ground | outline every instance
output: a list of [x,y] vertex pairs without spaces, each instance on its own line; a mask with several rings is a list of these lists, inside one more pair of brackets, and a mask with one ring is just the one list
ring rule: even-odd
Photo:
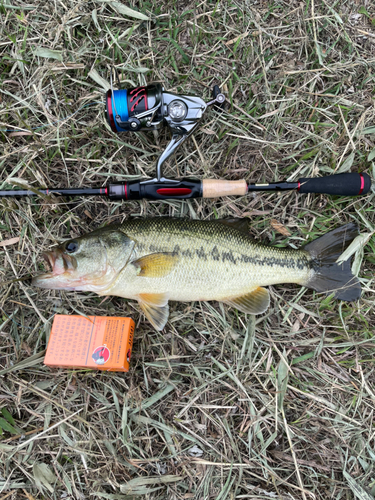
[[[116,203],[97,197],[67,199],[47,197],[1,199],[0,205],[1,345],[0,372],[1,442],[0,499],[86,498],[127,499],[371,499],[375,493],[374,462],[374,234],[374,192],[356,198],[297,193],[293,191],[208,200]],[[375,156],[374,96],[375,48],[375,9],[372,1],[240,1],[82,1],[4,0],[0,6],[0,149],[1,190],[19,186],[104,186],[107,181],[154,177],[156,159],[168,143],[169,132],[114,135],[106,122],[103,105],[111,68],[118,68],[123,88],[158,81],[168,90],[198,95],[209,101],[213,85],[220,85],[230,103],[223,112],[209,109],[192,137],[186,141],[164,170],[167,177],[188,176],[264,182],[353,171],[373,173]],[[207,219],[250,216],[252,237],[267,243],[297,248],[339,225],[355,221],[363,236],[354,252],[353,267],[364,289],[360,300],[347,304],[292,284],[270,287],[271,307],[264,315],[253,317],[217,303],[171,303],[171,318],[162,333],[154,330],[133,302],[119,298],[35,289],[27,279],[45,268],[40,254],[65,238],[77,236],[105,224],[131,217],[162,216]],[[125,374],[46,368],[43,359],[54,314],[129,315],[137,322],[130,372]]]

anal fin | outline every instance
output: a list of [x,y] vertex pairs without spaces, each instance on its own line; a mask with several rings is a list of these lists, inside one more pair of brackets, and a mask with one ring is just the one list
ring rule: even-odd
[[258,287],[247,294],[240,296],[234,297],[230,297],[222,301],[227,304],[236,308],[242,312],[246,313],[255,314],[261,314],[265,312],[269,306],[270,302],[270,298],[269,293],[267,289],[262,287]]

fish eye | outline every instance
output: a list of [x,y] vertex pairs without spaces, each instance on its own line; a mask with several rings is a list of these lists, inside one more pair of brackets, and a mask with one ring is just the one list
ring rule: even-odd
[[68,253],[73,253],[77,251],[79,247],[79,246],[78,242],[74,241],[70,241],[65,247],[65,251]]

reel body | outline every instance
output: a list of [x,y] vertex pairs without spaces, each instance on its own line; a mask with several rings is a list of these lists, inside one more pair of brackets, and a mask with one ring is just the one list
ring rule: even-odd
[[225,101],[225,96],[221,94],[218,85],[213,88],[213,100],[207,103],[199,97],[186,95],[180,95],[165,91],[160,84],[157,83],[125,90],[108,90],[106,96],[106,114],[109,125],[114,132],[133,132],[159,129],[164,126],[168,126],[172,134],[172,139],[165,150],[157,161],[157,180],[162,180],[162,165],[175,151],[188,136],[193,132],[208,106],[214,104],[222,105]]

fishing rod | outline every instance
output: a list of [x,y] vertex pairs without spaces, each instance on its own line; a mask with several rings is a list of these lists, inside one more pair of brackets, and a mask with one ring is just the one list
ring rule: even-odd
[[371,187],[371,177],[365,173],[345,173],[316,178],[301,178],[294,182],[282,182],[251,184],[247,184],[244,179],[235,181],[208,179],[201,180],[195,179],[153,179],[144,181],[138,180],[109,184],[105,187],[89,188],[53,188],[26,190],[0,190],[0,197],[17,197],[37,195],[85,196],[102,196],[112,200],[124,200],[128,201],[146,199],[154,200],[177,199],[206,198],[216,198],[224,196],[245,196],[248,192],[264,191],[269,192],[294,190],[300,193],[326,194],[344,196],[357,196],[367,194]]
[[365,173],[350,173],[327,176],[319,178],[302,178],[295,182],[282,182],[255,184],[247,184],[245,180],[231,181],[211,179],[198,180],[192,179],[168,179],[163,177],[162,170],[163,164],[194,131],[207,108],[213,105],[219,110],[223,108],[226,99],[216,84],[212,90],[212,101],[206,102],[198,96],[176,94],[165,90],[159,83],[127,89],[114,90],[111,72],[111,83],[105,99],[107,120],[112,130],[117,133],[157,130],[166,125],[170,129],[172,136],[168,145],[156,162],[156,178],[149,180],[136,180],[120,183],[109,184],[105,187],[89,188],[50,188],[22,190],[0,190],[0,197],[13,197],[55,194],[65,196],[104,196],[111,200],[137,200],[144,199],[159,200],[170,199],[215,198],[223,196],[245,196],[248,192],[261,191],[278,191],[295,190],[301,193],[320,193],[344,196],[355,196],[367,194],[371,186],[371,178]]

